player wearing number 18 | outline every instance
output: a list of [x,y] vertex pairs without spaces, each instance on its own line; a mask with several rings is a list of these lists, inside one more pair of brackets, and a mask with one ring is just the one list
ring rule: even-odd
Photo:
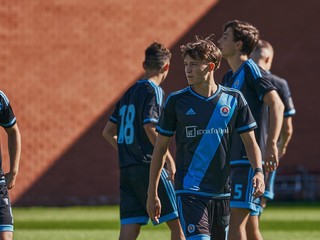
[[[163,106],[164,94],[162,89],[159,85],[164,81],[168,74],[171,55],[170,51],[164,45],[155,42],[148,47],[145,52],[145,61],[142,63],[145,70],[144,77],[128,89],[116,105],[115,110],[106,125],[103,131],[103,136],[114,148],[118,150],[119,157],[120,177],[120,217],[121,223],[119,240],[132,240],[137,238],[139,234],[141,226],[148,223],[149,217],[146,208],[147,194],[151,156],[156,141],[157,133],[154,128],[157,123]],[[171,231],[171,239],[179,240],[184,238],[183,233],[178,218],[178,213],[175,201],[175,196],[173,186],[171,181],[175,173],[175,167],[173,159],[168,151],[166,156],[167,169],[162,171],[159,192],[163,205],[162,218],[159,219],[159,224],[166,221]]]

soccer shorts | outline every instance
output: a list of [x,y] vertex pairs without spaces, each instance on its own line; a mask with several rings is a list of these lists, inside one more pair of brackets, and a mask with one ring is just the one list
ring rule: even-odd
[[263,197],[268,198],[266,199],[273,200],[274,198],[274,181],[275,183],[276,170],[272,171],[274,172],[268,173],[266,174],[265,183],[265,194],[264,192]]
[[[137,224],[144,225],[148,223],[149,217],[146,208],[148,186],[150,165],[135,165],[120,169],[120,216],[121,224]],[[158,195],[160,199],[162,208],[159,223],[165,222],[174,219],[178,218],[178,213],[173,185],[167,178],[168,176],[167,172],[164,168],[161,173],[158,189]],[[155,226],[157,223],[153,221]]]
[[240,166],[232,166],[230,171],[231,187],[231,199],[230,204],[231,208],[241,208],[251,210],[249,211],[261,212],[262,209],[260,205],[260,198],[254,198],[253,195],[254,189],[252,185],[252,179],[254,175],[254,171],[250,165],[244,165]]
[[0,181],[0,232],[13,232],[13,219],[11,205],[8,194],[7,185],[6,187],[4,176]]
[[195,195],[181,195],[183,194],[177,196],[177,206],[178,204],[180,222],[185,235],[186,239],[198,240],[208,240],[212,239],[219,240],[223,240],[227,239],[228,232],[229,228],[230,214],[230,199],[218,199],[206,198],[201,196]]

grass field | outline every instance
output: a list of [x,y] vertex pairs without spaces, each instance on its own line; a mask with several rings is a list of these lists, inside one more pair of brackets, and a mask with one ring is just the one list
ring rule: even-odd
[[[87,239],[98,240],[117,240],[119,228],[118,211],[118,206],[105,206],[103,207],[81,207],[47,208],[38,207],[30,208],[14,208],[13,212],[15,219],[15,240],[83,240]],[[263,214],[261,220],[261,228],[263,236],[265,240],[288,240],[313,240],[320,239],[320,203],[271,203],[267,208]],[[169,231],[165,225],[154,227],[149,224],[143,227],[139,240],[160,240],[169,239]]]

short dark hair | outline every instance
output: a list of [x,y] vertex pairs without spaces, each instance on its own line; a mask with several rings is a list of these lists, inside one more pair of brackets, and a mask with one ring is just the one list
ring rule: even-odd
[[211,35],[205,38],[200,38],[199,36],[195,36],[196,41],[194,42],[188,43],[185,45],[180,46],[182,54],[183,59],[188,55],[192,58],[196,60],[212,62],[215,64],[215,70],[219,68],[222,56],[220,49],[214,44],[212,40],[213,34],[211,34]]
[[267,49],[272,52],[274,51],[272,46],[268,41],[264,40],[259,40],[255,48],[255,50],[261,51],[263,49]]
[[144,65],[146,69],[160,69],[163,67],[167,60],[169,60],[171,57],[171,53],[169,49],[162,44],[157,42],[153,42],[145,51],[145,58]]
[[225,31],[229,28],[231,28],[233,32],[233,40],[236,41],[242,41],[243,43],[241,52],[246,53],[248,56],[252,52],[258,42],[260,36],[258,29],[249,23],[237,20],[233,20],[228,22],[224,25],[224,31]]

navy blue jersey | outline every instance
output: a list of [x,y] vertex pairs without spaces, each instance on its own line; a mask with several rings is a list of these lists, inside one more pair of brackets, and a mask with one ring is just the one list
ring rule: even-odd
[[195,92],[189,87],[169,95],[165,105],[156,130],[162,135],[172,137],[175,132],[176,146],[176,168],[175,183],[176,193],[192,193],[210,197],[226,197],[230,196],[229,176],[230,160],[229,154],[231,145],[231,135],[235,132],[241,133],[252,130],[256,127],[256,123],[253,117],[246,101],[243,96],[239,91],[218,85],[218,89],[214,95],[208,98],[201,96]]
[[291,93],[288,84],[286,80],[281,78],[276,75],[275,75],[270,72],[269,71],[268,77],[271,82],[276,88],[279,95],[283,103],[285,108],[284,111],[284,117],[289,117],[295,115],[296,112],[291,95]]
[[16,122],[16,118],[13,112],[8,99],[5,94],[1,91],[0,92],[0,126],[7,128],[12,127]]
[[[263,119],[265,108],[266,107],[263,102],[263,98],[266,93],[272,90],[276,89],[271,83],[268,79],[267,73],[263,70],[250,59],[242,64],[234,74],[230,69],[224,76],[222,84],[225,86],[237,89],[241,91],[246,99],[254,117],[259,127],[255,131],[256,138],[262,152],[265,148],[267,135],[265,134],[267,127],[264,122]],[[234,165],[250,164],[243,144],[238,134],[234,134],[233,139],[233,143],[231,151],[231,164]]]
[[159,119],[160,113],[163,106],[164,93],[161,87],[148,80],[140,80],[126,91],[126,92],[117,104],[115,110],[109,120],[117,124],[117,135],[119,159],[120,168],[131,165],[142,164],[149,164],[153,150],[153,146],[150,141],[144,129],[144,125],[150,123],[157,124]]
[[[1,90],[0,93],[0,126],[1,126],[5,128],[9,128],[16,124],[16,118],[14,114],[10,105],[9,99],[7,97]],[[0,173],[1,177],[3,175],[2,166],[2,162],[1,153],[0,156]]]

